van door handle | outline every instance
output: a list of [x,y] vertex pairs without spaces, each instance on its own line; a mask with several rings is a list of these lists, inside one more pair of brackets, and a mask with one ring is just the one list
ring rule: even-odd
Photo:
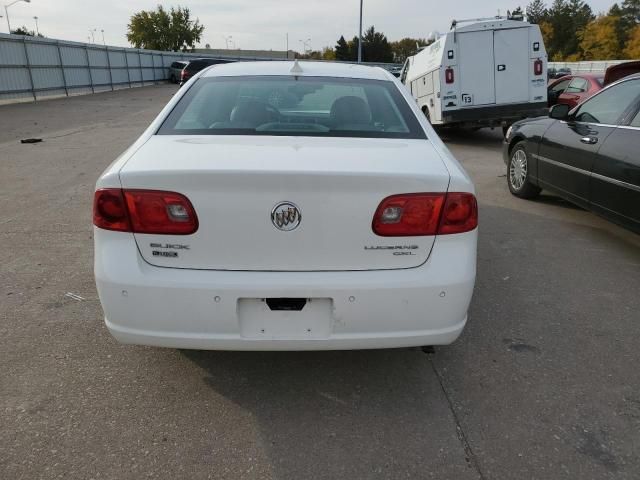
[[596,137],[592,137],[588,136],[586,137],[582,137],[580,140],[582,143],[587,144],[593,145],[598,143],[598,138]]

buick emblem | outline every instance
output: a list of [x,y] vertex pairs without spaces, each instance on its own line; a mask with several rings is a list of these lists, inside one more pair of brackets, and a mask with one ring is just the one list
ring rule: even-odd
[[291,231],[295,229],[300,225],[301,219],[301,214],[299,208],[294,204],[290,202],[279,202],[273,209],[271,213],[271,221],[276,228],[282,231]]

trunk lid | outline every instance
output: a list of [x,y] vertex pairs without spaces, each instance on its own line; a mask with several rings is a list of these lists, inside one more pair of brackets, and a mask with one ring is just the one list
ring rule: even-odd
[[[137,151],[120,172],[122,187],[173,191],[186,195],[193,204],[199,220],[199,230],[191,236],[134,234],[140,253],[147,262],[156,266],[193,269],[263,271],[325,271],[399,269],[419,266],[428,259],[435,237],[406,237],[386,238],[375,235],[372,230],[373,215],[382,199],[394,194],[420,192],[447,192],[449,172],[428,140],[255,136],[179,136],[155,135]],[[297,206],[301,217],[288,219],[300,225],[288,232],[289,225],[283,225],[282,209],[278,210],[272,221],[272,210],[283,201]]]

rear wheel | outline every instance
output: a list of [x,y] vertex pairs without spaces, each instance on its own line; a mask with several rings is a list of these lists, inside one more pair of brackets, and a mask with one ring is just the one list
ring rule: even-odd
[[427,107],[423,107],[422,111],[426,118],[429,123],[431,123],[430,119],[430,115]]
[[530,171],[529,157],[525,147],[525,142],[520,142],[515,145],[510,154],[510,158],[507,169],[507,180],[510,192],[516,196],[529,199],[534,198],[539,195],[541,189],[535,185],[531,183],[529,175]]

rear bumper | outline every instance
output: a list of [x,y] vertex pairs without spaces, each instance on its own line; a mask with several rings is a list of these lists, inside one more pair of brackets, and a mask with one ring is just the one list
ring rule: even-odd
[[[459,336],[465,325],[475,280],[477,231],[464,234],[438,237],[431,257],[425,265],[414,269],[364,272],[246,272],[185,270],[154,267],[146,263],[139,254],[132,235],[95,229],[95,270],[96,282],[108,329],[117,340],[128,343],[177,348],[224,350],[325,350],[388,348],[450,344]],[[301,312],[271,312],[260,299],[283,297],[313,299]]]
[[466,123],[480,125],[493,126],[512,123],[518,120],[527,118],[547,115],[548,110],[546,101],[545,102],[529,103],[478,107],[462,108],[458,110],[444,111],[442,113],[444,123]]

